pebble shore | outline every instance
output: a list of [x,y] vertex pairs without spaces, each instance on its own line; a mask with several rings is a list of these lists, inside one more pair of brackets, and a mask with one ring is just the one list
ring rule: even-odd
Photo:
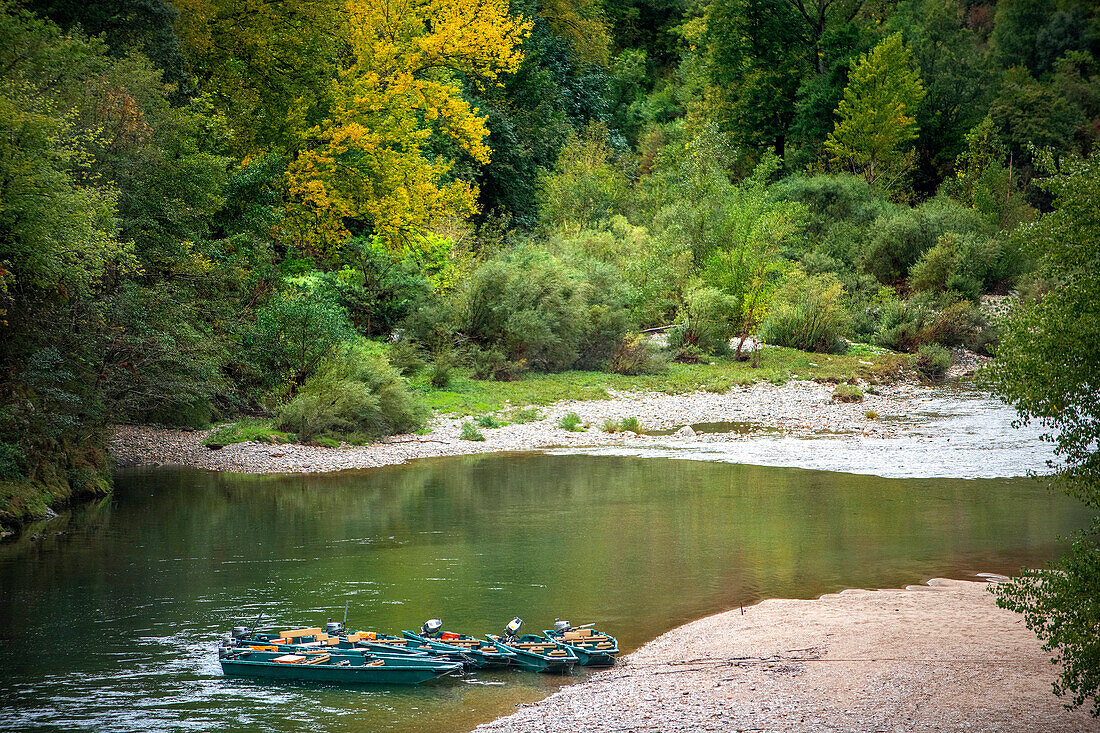
[[[240,473],[315,473],[379,467],[428,457],[552,448],[621,445],[641,447],[684,440],[717,442],[748,439],[760,433],[801,437],[824,434],[846,434],[883,438],[900,437],[913,427],[897,420],[911,413],[913,400],[928,393],[929,387],[908,383],[880,385],[860,402],[844,403],[833,400],[834,385],[794,380],[779,386],[764,382],[732,389],[722,394],[703,392],[676,394],[627,392],[613,393],[608,400],[564,401],[540,409],[544,419],[492,429],[480,429],[486,441],[461,440],[459,436],[466,418],[436,417],[426,434],[397,435],[372,445],[331,448],[293,444],[277,445],[254,442],[233,444],[213,451],[202,444],[211,431],[189,431],[142,426],[117,426],[110,450],[118,466],[177,465]],[[606,419],[619,420],[635,416],[646,430],[664,431],[702,423],[739,423],[738,430],[713,434],[658,436],[602,432],[601,427]],[[589,427],[573,433],[558,426],[562,416],[574,411]],[[877,412],[877,418],[867,418],[867,411]]]
[[1050,689],[1057,670],[1017,614],[997,607],[986,583],[936,579],[923,586],[878,591],[850,590],[812,600],[772,600],[698,620],[664,634],[605,671],[598,672],[508,716],[476,728],[481,733],[552,733],[571,731],[757,731],[803,733],[826,731],[870,732],[957,731],[1083,733],[1100,729],[1085,710],[1068,711]]

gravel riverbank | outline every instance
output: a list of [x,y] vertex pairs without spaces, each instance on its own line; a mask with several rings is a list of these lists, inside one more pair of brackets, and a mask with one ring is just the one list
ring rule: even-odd
[[[309,473],[378,467],[428,457],[560,447],[575,448],[605,446],[643,447],[688,442],[722,442],[744,440],[755,435],[806,437],[818,435],[848,435],[887,439],[904,437],[920,426],[909,420],[918,401],[930,394],[927,386],[902,383],[877,387],[877,394],[865,394],[862,402],[843,403],[832,400],[834,385],[797,381],[778,386],[767,383],[735,388],[723,394],[705,392],[671,395],[660,393],[619,392],[604,400],[559,402],[541,410],[543,420],[483,430],[485,442],[463,440],[458,437],[464,420],[438,416],[425,435],[400,435],[372,445],[331,448],[290,444],[238,443],[213,451],[202,445],[210,431],[183,431],[141,426],[118,426],[111,450],[119,466],[148,465],[184,465],[219,471],[254,473]],[[600,428],[606,419],[619,420],[626,417],[636,417],[647,430],[669,430],[702,423],[737,423],[724,433],[655,436],[603,432]],[[558,426],[561,417],[575,411],[590,427],[582,432],[569,432]]]
[[668,632],[625,658],[616,667],[597,673],[511,715],[476,729],[483,733],[535,733],[567,731],[777,731],[805,733],[824,731],[935,731],[950,730],[1052,733],[1098,731],[1100,724],[1083,710],[1067,711],[1050,690],[1056,669],[1018,614],[997,608],[986,583],[937,579],[924,586],[875,591],[852,590],[811,600],[767,600],[757,605],[704,618]]

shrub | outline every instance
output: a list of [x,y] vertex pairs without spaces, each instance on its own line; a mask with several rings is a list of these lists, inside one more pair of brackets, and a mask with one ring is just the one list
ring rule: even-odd
[[739,311],[735,299],[715,288],[703,286],[690,290],[685,296],[685,302],[679,313],[680,326],[670,330],[669,337],[669,347],[685,353],[685,347],[695,347],[704,353],[715,354],[723,354],[729,352],[729,343],[736,330],[736,321]]
[[870,238],[865,244],[857,242],[853,260],[883,283],[894,283],[905,277],[924,252],[932,248],[943,234],[950,232],[961,234],[982,232],[986,225],[980,213],[943,197],[926,202],[919,207],[899,210],[882,216],[872,225]]
[[408,339],[401,339],[391,344],[386,355],[391,365],[397,369],[402,376],[411,377],[423,370],[426,365],[422,350],[419,346]]
[[449,384],[451,371],[453,367],[453,351],[449,346],[441,345],[434,350],[429,372],[429,382],[431,386],[437,389],[445,389]]
[[614,213],[621,211],[629,196],[629,180],[625,172],[613,159],[613,151],[608,142],[609,135],[606,125],[593,123],[580,134],[571,132],[561,149],[554,172],[541,174],[538,180],[541,222],[552,227],[568,223],[590,225],[606,220]]
[[806,351],[836,353],[843,349],[842,337],[848,332],[850,316],[842,304],[844,289],[840,282],[831,274],[806,275],[800,271],[796,270],[789,275],[785,284],[776,296],[771,310],[762,324],[760,334],[763,340],[770,343]]
[[628,329],[630,316],[621,303],[622,294],[607,271],[594,270],[587,276],[541,250],[528,248],[483,263],[470,277],[462,293],[457,323],[471,345],[481,350],[486,371],[501,372],[495,365],[498,354],[510,363],[541,371],[558,371],[577,366],[593,367],[609,357]]
[[524,408],[515,408],[510,411],[507,416],[509,422],[516,424],[524,424],[530,422],[538,421],[543,419],[543,415],[539,409],[534,407],[526,407]]
[[561,418],[559,422],[559,427],[565,430],[573,432],[580,432],[586,430],[581,419],[578,414],[574,412],[570,412]]
[[987,291],[1009,271],[1002,261],[1002,249],[1000,243],[993,238],[969,234],[963,235],[949,233],[940,237],[935,246],[925,252],[910,270],[910,287],[917,291],[945,292],[952,291],[967,299],[974,300]]
[[474,441],[485,441],[486,439],[484,435],[480,432],[474,424],[466,420],[461,427],[459,438],[463,440]]
[[864,414],[865,418],[870,420],[874,420],[879,417],[879,413],[873,410],[867,410]]
[[350,344],[337,348],[319,367],[315,375],[308,380],[294,398],[277,411],[278,427],[298,434],[299,441],[308,442],[318,437],[346,439],[350,442],[359,442],[394,434],[415,431],[427,422],[428,408],[415,399],[398,373],[382,355],[372,352],[361,344]]
[[379,237],[349,237],[340,249],[340,257],[344,264],[342,269],[322,276],[324,282],[342,306],[346,309],[359,332],[369,336],[384,336],[392,333],[397,325],[431,295],[432,285],[424,273],[425,269],[408,250],[397,254]]
[[631,375],[653,374],[667,371],[669,363],[669,357],[667,353],[640,334],[632,334],[625,337],[612,355],[607,365],[607,370],[617,374]]
[[494,429],[502,427],[506,424],[500,421],[494,416],[490,414],[486,414],[478,417],[476,421],[477,426],[488,429]]
[[620,430],[618,422],[611,418],[606,418],[602,424],[601,428],[604,433],[615,433]]
[[261,360],[269,371],[268,384],[275,384],[286,379],[301,383],[332,350],[336,344],[354,335],[347,313],[324,288],[313,288],[309,282],[293,285],[275,295],[257,311],[257,346],[261,353]]
[[623,431],[627,431],[641,434],[643,430],[641,423],[636,417],[625,417],[620,423],[620,429]]
[[495,347],[488,349],[483,349],[477,346],[469,348],[469,358],[472,376],[477,379],[489,379],[501,381],[511,381],[515,379],[525,371],[526,365],[525,359],[515,363],[508,359],[501,348]]
[[934,381],[940,381],[954,362],[950,353],[946,348],[936,344],[927,344],[920,347],[913,359],[913,366],[924,378]]
[[850,384],[838,384],[834,390],[832,398],[835,401],[848,403],[859,402],[863,401],[863,392],[858,386]]

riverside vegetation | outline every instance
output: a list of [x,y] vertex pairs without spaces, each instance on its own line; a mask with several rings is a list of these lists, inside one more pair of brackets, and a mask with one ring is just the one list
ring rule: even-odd
[[[434,410],[469,415],[619,389],[718,390],[753,379],[880,377],[908,361],[927,379],[943,378],[954,346],[999,356],[991,384],[1023,412],[1059,431],[1069,489],[1096,506],[1097,185],[1094,148],[1100,128],[1100,15],[1086,0],[903,0],[899,2],[768,0],[521,0],[308,0],[107,0],[82,6],[57,0],[0,0],[0,490],[0,520],[7,528],[72,499],[110,491],[107,437],[119,421],[195,427],[246,416],[214,439],[298,440],[333,445],[419,430]],[[1079,705],[1100,686],[1096,607],[1023,579],[1011,599],[1065,662],[1064,687]],[[1078,591],[1100,578],[1094,534],[1082,536],[1065,568]],[[1013,293],[1016,308],[999,324],[978,307],[982,296]]]

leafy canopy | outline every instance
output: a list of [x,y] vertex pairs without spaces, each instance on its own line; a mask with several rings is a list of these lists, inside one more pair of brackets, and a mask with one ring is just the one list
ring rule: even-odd
[[[1050,429],[1056,452],[1063,463],[1059,477],[1068,493],[1096,509],[1100,505],[1100,341],[1096,336],[1100,331],[1100,154],[1095,153],[1084,161],[1061,161],[1061,173],[1040,184],[1054,197],[1054,210],[1034,223],[1021,227],[1016,234],[1039,256],[1039,274],[1046,286],[1041,297],[1021,304],[1004,325],[1003,340],[990,373],[993,386],[1005,399],[1015,403],[1023,422],[1037,420]],[[1091,696],[1093,716],[1100,716],[1100,549],[1094,540],[1100,526],[1095,520],[1090,533],[1079,533],[1071,551],[1050,570],[1030,570],[1001,588],[999,604],[1024,614],[1026,625],[1034,630],[1063,668],[1053,688],[1058,695],[1071,695],[1072,706],[1081,706]],[[1050,155],[1039,161],[1048,170],[1054,169]]]
[[428,230],[450,218],[463,218],[475,212],[476,188],[466,181],[449,176],[454,161],[431,152],[433,136],[446,137],[477,162],[488,163],[490,156],[485,119],[462,94],[462,77],[476,85],[495,82],[500,74],[515,71],[522,60],[520,45],[531,27],[527,21],[510,17],[504,0],[356,0],[347,4],[348,30],[353,62],[334,81],[332,115],[310,132],[311,142],[290,167],[289,175],[290,212],[284,228],[292,241],[318,256],[330,257],[352,228],[397,242]]
[[900,32],[885,39],[857,62],[836,112],[839,118],[824,145],[833,162],[856,173],[861,173],[872,183],[907,168],[913,161],[908,147],[917,137],[916,109],[924,97],[924,90],[918,74],[912,69],[910,52],[903,43]]

